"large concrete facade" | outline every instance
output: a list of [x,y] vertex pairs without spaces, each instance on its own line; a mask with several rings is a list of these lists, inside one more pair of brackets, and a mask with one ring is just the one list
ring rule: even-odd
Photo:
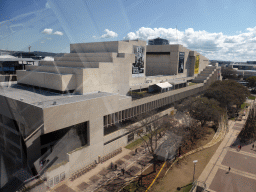
[[[178,77],[183,77],[186,85],[186,77],[190,76],[187,67],[182,75],[177,74],[179,51],[185,52],[185,63],[190,62],[190,68],[194,62],[187,60],[193,60],[197,53],[189,51],[179,45],[173,47],[171,59],[176,62],[170,64],[168,70],[177,72],[168,75],[155,77],[146,77],[145,73],[149,60],[160,68],[159,73],[163,70],[161,64],[157,63],[154,57],[148,57],[145,52],[156,52],[162,49],[170,50],[170,46],[156,47],[147,46],[145,41],[119,41],[113,42],[71,44],[69,53],[56,58],[51,62],[42,60],[38,66],[29,66],[24,70],[17,71],[18,83],[11,86],[7,84],[2,85],[0,95],[0,126],[5,128],[5,136],[1,136],[1,151],[11,151],[9,157],[14,153],[19,156],[20,162],[27,164],[30,169],[33,168],[40,173],[40,160],[48,160],[46,166],[50,167],[55,164],[64,162],[68,163],[60,168],[46,174],[49,179],[63,171],[68,175],[97,160],[99,156],[103,156],[130,142],[127,138],[127,130],[118,128],[120,124],[140,114],[172,105],[176,101],[200,93],[213,81],[217,80],[217,67],[211,68],[208,79],[202,83],[192,86],[157,94],[143,98],[134,100],[126,94],[132,89],[146,88],[155,83],[162,81],[174,80]],[[6,133],[14,129],[20,143],[14,144],[11,138]],[[207,66],[207,58],[204,63],[200,63],[201,71]],[[163,61],[171,61],[163,56]],[[65,147],[65,143],[69,143],[70,147]],[[72,151],[81,146],[81,150]],[[160,113],[169,114],[168,110]],[[79,134],[84,132],[84,138]],[[112,130],[113,126],[118,127]]]
[[[194,73],[195,69],[195,64],[196,58],[194,58],[198,55],[200,57],[199,62],[199,72],[200,72],[209,64],[209,60],[207,58],[195,51],[192,51],[186,48],[181,45],[148,45],[147,48],[147,65],[146,74],[147,76],[164,75],[175,75],[177,79],[178,78],[187,77],[192,77],[197,74]],[[183,64],[184,64],[182,72],[180,71],[179,70],[180,53],[184,53],[184,59]]]

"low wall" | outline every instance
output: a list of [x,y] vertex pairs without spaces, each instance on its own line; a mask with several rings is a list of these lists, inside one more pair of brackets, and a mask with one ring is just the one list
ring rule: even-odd
[[67,163],[60,166],[56,168],[51,170],[49,168],[49,172],[47,169],[47,172],[43,175],[45,176],[42,176],[47,178],[47,186],[52,187],[62,181],[68,178],[69,178],[70,174],[69,175],[70,171],[69,173],[70,166],[69,168],[70,165],[68,161]]
[[17,77],[16,74],[12,74],[14,75],[0,75],[0,82],[17,81]]

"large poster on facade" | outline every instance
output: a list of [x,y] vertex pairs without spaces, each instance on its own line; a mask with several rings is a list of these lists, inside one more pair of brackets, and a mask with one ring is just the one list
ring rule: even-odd
[[133,49],[135,56],[135,63],[133,63],[132,68],[132,75],[133,77],[137,77],[144,76],[144,55],[145,47],[141,46],[134,46]]
[[194,74],[198,74],[199,72],[199,65],[200,55],[196,55],[195,68]]
[[184,69],[184,62],[185,52],[180,52],[179,55],[179,60],[178,73],[183,73]]

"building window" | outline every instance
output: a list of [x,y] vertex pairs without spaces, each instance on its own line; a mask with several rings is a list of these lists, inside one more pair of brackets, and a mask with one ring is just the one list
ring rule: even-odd
[[60,174],[60,181],[66,180],[65,179],[65,172],[64,172]]
[[54,182],[55,185],[59,183],[59,175],[57,175],[56,177],[55,175]]
[[183,73],[184,69],[184,62],[185,52],[180,52],[179,55],[179,62],[178,69],[178,73]]
[[128,143],[134,140],[134,133],[132,133],[128,135]]

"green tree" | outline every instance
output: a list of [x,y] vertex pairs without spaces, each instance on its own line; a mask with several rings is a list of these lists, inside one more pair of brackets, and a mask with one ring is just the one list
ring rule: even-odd
[[204,96],[210,99],[212,98],[218,101],[219,102],[221,107],[225,108],[228,112],[232,112],[233,107],[235,104],[236,108],[236,112],[237,112],[241,105],[245,102],[246,98],[246,97],[250,96],[250,92],[249,92],[248,88],[240,84],[233,80],[226,80],[222,81],[216,81],[212,84],[209,87],[206,91],[205,90]]
[[244,126],[240,133],[239,132],[238,138],[240,141],[244,143],[252,141],[253,143],[256,139],[256,105],[254,104],[250,110],[249,113],[248,117]]
[[248,86],[253,88],[256,87],[256,76],[252,76],[246,79],[247,83],[248,81]]
[[212,121],[217,125],[218,121],[219,122],[221,115],[225,111],[218,105],[220,105],[219,102],[213,99],[209,99],[206,97],[194,97],[184,101],[181,105],[178,106],[178,110],[184,112],[189,112],[189,113],[192,118],[197,120],[201,122],[201,126],[203,127],[207,121]]
[[237,73],[234,69],[227,67],[221,67],[221,73],[223,77],[223,79],[237,79],[238,77]]

